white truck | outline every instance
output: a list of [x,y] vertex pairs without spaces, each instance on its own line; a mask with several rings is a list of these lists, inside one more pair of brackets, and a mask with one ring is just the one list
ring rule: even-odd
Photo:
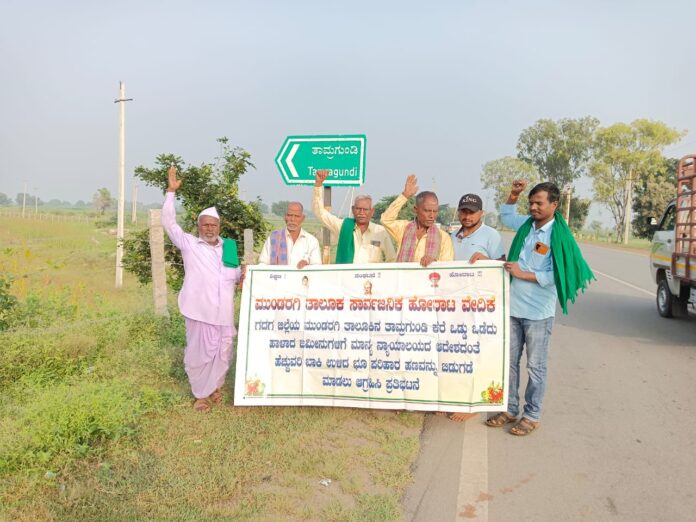
[[677,197],[669,204],[655,230],[652,242],[650,258],[650,267],[653,278],[657,285],[656,303],[659,314],[664,317],[688,317],[688,304],[696,305],[696,155],[688,155],[679,161],[677,169]]

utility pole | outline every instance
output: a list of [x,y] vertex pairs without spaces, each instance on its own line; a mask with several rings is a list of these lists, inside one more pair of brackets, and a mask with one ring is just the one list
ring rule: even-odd
[[125,192],[125,102],[133,100],[125,98],[125,85],[122,80],[120,83],[119,98],[113,102],[119,104],[119,173],[119,192],[117,222],[117,243],[115,288],[121,288],[123,281],[123,268],[122,264],[124,232]]
[[132,219],[131,221],[133,225],[137,222],[137,191],[138,185],[134,181],[132,192]]
[[564,187],[564,193],[566,197],[566,203],[564,207],[564,218],[569,225],[570,219],[570,213],[571,199],[573,188],[571,184],[567,183]]
[[27,184],[25,180],[24,187],[23,195],[22,212],[22,218],[26,217],[25,216],[26,199],[27,191]]
[[627,180],[626,189],[626,195],[624,216],[623,239],[623,243],[626,244],[628,243],[632,213],[632,183],[633,169],[629,169],[629,176]]

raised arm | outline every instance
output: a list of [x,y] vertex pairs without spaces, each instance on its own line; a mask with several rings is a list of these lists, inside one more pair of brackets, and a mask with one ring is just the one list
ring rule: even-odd
[[406,181],[404,191],[400,194],[397,197],[384,212],[381,217],[380,221],[387,231],[397,244],[397,251],[400,246],[404,228],[408,222],[397,219],[400,211],[409,198],[416,194],[418,190],[417,179],[415,175],[409,175]]
[[500,210],[500,218],[504,225],[516,231],[528,218],[528,216],[522,216],[517,213],[516,206],[521,194],[527,186],[527,182],[524,180],[513,180],[512,187],[509,195],[505,204],[501,205]]
[[176,221],[176,214],[174,201],[176,191],[181,187],[181,180],[177,179],[177,171],[175,166],[170,166],[168,173],[168,186],[162,210],[161,220],[164,228],[174,245],[181,249],[185,242],[185,238],[186,234]]
[[312,210],[315,215],[332,234],[338,234],[344,221],[331,213],[324,207],[322,199],[323,193],[323,184],[328,176],[329,172],[328,170],[319,170],[316,174],[312,204]]

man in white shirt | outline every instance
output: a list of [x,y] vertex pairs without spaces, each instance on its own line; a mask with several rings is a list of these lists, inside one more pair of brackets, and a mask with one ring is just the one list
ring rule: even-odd
[[300,269],[309,264],[321,264],[320,249],[318,241],[314,236],[301,228],[305,218],[302,204],[298,202],[289,202],[285,217],[286,228],[273,231],[266,240],[259,257],[259,264],[284,265],[295,267]]
[[337,264],[393,262],[396,254],[392,241],[384,227],[371,221],[374,211],[371,197],[366,195],[356,197],[352,207],[353,218],[340,218],[327,211],[322,202],[322,186],[328,175],[329,170],[321,170],[316,173],[312,205],[313,212],[334,237],[338,236],[338,243],[336,259]]

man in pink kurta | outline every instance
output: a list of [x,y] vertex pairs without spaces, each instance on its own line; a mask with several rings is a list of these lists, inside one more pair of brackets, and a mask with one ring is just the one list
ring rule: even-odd
[[185,233],[177,223],[174,203],[176,191],[182,183],[176,177],[176,168],[172,166],[169,170],[169,183],[162,211],[162,224],[171,240],[181,251],[184,263],[184,282],[178,298],[179,309],[185,318],[187,343],[184,356],[184,364],[195,399],[194,408],[198,411],[209,411],[211,402],[220,403],[222,399],[221,389],[230,365],[233,339],[236,334],[234,323],[234,289],[242,274],[240,268],[224,267],[222,259],[223,242],[219,236],[219,216],[214,208],[204,210],[198,217],[198,237]]

